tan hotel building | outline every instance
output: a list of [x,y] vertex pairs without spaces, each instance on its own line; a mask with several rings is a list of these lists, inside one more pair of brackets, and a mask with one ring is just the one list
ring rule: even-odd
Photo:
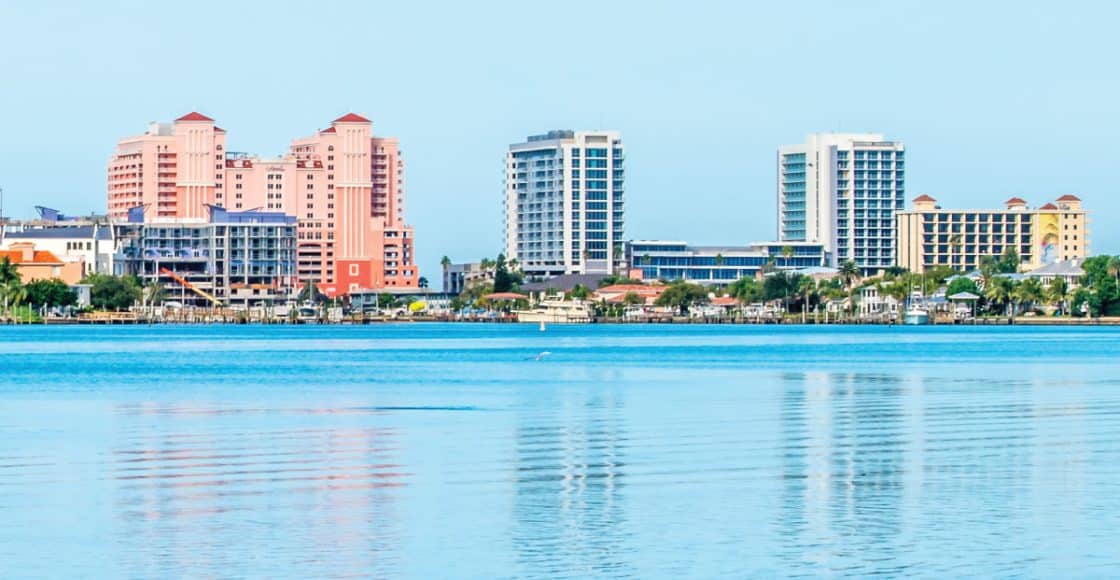
[[1079,198],[1068,194],[1037,208],[1029,208],[1025,200],[1013,197],[1005,202],[1005,210],[979,210],[943,209],[929,195],[921,195],[913,200],[913,209],[896,212],[898,265],[914,272],[922,272],[934,266],[950,266],[960,271],[969,271],[978,268],[984,256],[1000,256],[1010,247],[1020,255],[1021,271],[1028,271],[1050,263],[1089,256],[1088,220]]

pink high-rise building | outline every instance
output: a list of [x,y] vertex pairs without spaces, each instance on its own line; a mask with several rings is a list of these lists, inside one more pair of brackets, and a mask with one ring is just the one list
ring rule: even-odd
[[404,165],[396,138],[373,137],[371,121],[353,113],[340,117],[314,135],[292,141],[288,155],[270,160],[226,150],[226,134],[209,117],[193,112],[170,123],[153,123],[144,135],[122,139],[108,166],[108,207],[110,218],[125,219],[129,209],[143,205],[145,220],[207,218],[210,203],[233,211],[255,209],[281,212],[298,217],[298,273],[300,280],[316,282],[322,291],[332,297],[363,289],[416,288],[419,276],[413,260],[413,229],[404,223],[403,196]]

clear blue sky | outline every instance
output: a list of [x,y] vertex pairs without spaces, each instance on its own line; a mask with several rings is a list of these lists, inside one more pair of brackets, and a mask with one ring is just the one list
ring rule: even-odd
[[875,131],[905,142],[908,148],[907,197],[929,192],[946,206],[991,207],[1016,194],[1037,206],[1064,193],[1076,193],[1093,212],[1092,251],[1120,252],[1120,198],[1115,194],[1120,118],[1117,111],[1120,10],[1113,3],[933,2],[559,2],[303,2],[138,2],[74,3],[0,1],[0,185],[5,191],[5,214],[28,217],[37,203],[80,213],[105,210],[105,162],[118,138],[198,108],[229,131],[231,148],[268,155],[283,153],[290,139],[310,133],[350,109],[371,117],[376,134],[400,137],[407,161],[407,218],[416,228],[420,266],[437,287],[440,255],[468,261],[499,252],[502,241],[503,161],[507,144],[553,128],[621,129],[627,148],[627,236],[732,244],[774,237],[775,148],[815,131]]

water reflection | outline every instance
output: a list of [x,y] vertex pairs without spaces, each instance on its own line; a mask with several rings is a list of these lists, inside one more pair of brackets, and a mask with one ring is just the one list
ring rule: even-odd
[[582,577],[608,574],[614,576],[630,575],[626,557],[624,500],[626,431],[623,416],[625,401],[617,392],[608,389],[604,392],[581,392],[553,395],[553,400],[544,405],[545,411],[529,411],[519,422],[516,432],[513,548],[523,571],[554,577]]
[[[228,575],[249,575],[271,567],[289,574],[304,568],[310,577],[328,569],[332,575],[365,575],[373,571],[390,572],[396,568],[400,532],[394,489],[406,485],[409,475],[397,455],[397,432],[392,428],[357,425],[316,428],[286,428],[281,424],[248,433],[238,422],[223,423],[250,410],[201,406],[121,405],[117,413],[149,419],[125,432],[113,452],[116,520],[122,542],[144,537],[143,554],[127,553],[120,564],[126,575],[136,577],[164,575],[177,570],[219,570]],[[322,409],[320,415],[345,416],[344,410]],[[275,415],[288,416],[290,410],[273,410]],[[333,558],[331,554],[346,554],[345,558]]]

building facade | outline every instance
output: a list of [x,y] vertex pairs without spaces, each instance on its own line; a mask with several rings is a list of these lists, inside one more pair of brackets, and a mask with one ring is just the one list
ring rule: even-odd
[[38,280],[58,279],[69,285],[77,284],[83,276],[81,264],[73,262],[65,262],[50,251],[37,248],[33,242],[23,241],[13,243],[0,250],[0,261],[6,260],[13,265],[20,277],[20,281],[24,284]]
[[419,275],[413,257],[413,230],[404,221],[404,164],[397,139],[372,136],[372,122],[353,112],[334,120],[328,128],[292,142],[286,155],[270,159],[228,150],[225,130],[215,126],[213,119],[194,112],[169,123],[153,123],[146,134],[121,140],[109,164],[108,201],[110,218],[122,221],[134,207],[142,207],[145,219],[206,219],[210,204],[233,211],[261,210],[295,216],[298,224],[298,277],[318,284],[322,291],[332,297],[360,289],[417,288]]
[[635,240],[627,243],[626,254],[630,270],[641,270],[643,280],[683,280],[708,285],[724,285],[745,277],[759,277],[766,269],[789,270],[826,266],[830,260],[822,244],[809,242],[759,243],[744,246],[692,246],[680,241]]
[[0,248],[7,248],[14,244],[23,243],[33,243],[36,248],[50,253],[66,263],[78,263],[77,267],[83,276],[91,274],[111,274],[113,270],[113,257],[116,250],[111,228],[107,224],[91,223],[54,223],[39,221],[10,224],[0,236]]
[[617,131],[579,131],[561,130],[529,137],[526,142],[510,145],[506,161],[505,245],[507,257],[517,260],[528,278],[544,278],[566,274],[610,273],[625,268],[624,245],[625,173],[623,144]]
[[969,271],[978,268],[983,258],[989,256],[999,257],[1009,248],[1019,255],[1022,270],[1031,270],[1061,261],[1082,259],[1089,256],[1089,220],[1079,198],[1068,194],[1037,208],[1029,208],[1026,201],[1015,196],[1006,201],[1004,209],[977,210],[943,209],[927,194],[913,199],[914,209],[897,212],[898,266],[917,272],[936,266],[948,266],[960,271]]
[[895,263],[895,212],[904,209],[905,181],[905,151],[903,143],[886,140],[882,134],[809,134],[805,143],[780,147],[777,160],[778,178],[778,240],[785,242],[809,242],[822,244],[831,257],[833,268],[848,260],[854,261],[864,273],[874,273]]
[[160,283],[168,293],[167,299],[198,307],[272,305],[294,299],[300,290],[300,281],[296,275],[297,219],[279,212],[244,211],[230,212],[216,205],[208,208],[210,214],[207,220],[191,218],[155,218],[144,220],[137,211],[132,221],[114,222],[115,236],[119,243],[116,260],[116,275],[136,275],[145,284]]

